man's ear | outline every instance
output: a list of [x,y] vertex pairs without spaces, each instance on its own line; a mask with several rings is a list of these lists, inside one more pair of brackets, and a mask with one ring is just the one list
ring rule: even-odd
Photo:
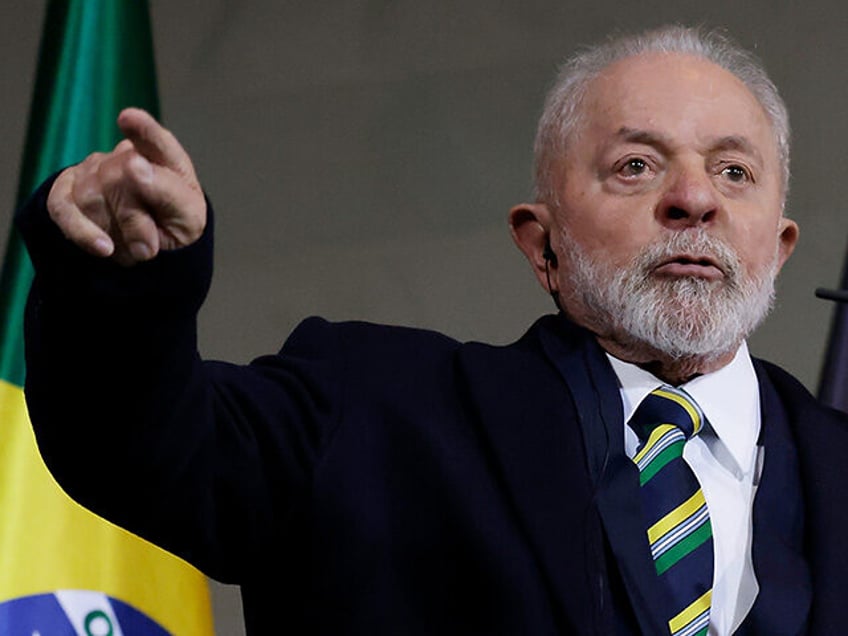
[[783,216],[779,223],[778,268],[780,269],[792,253],[797,243],[799,236],[799,228],[796,222]]
[[511,208],[508,219],[511,233],[514,242],[527,258],[541,286],[550,293],[556,290],[556,276],[551,275],[557,268],[556,257],[551,258],[550,247],[550,230],[552,223],[552,216],[547,205],[540,203],[523,203]]

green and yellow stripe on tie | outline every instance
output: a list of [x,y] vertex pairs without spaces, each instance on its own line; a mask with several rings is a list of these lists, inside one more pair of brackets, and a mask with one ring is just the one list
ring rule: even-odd
[[669,621],[669,626],[672,636],[683,636],[684,634],[694,636],[707,636],[709,625],[709,612],[711,605],[711,598],[712,590],[710,589],[700,597]]
[[644,485],[660,471],[669,462],[679,457],[682,453],[682,449],[685,442],[685,437],[677,426],[670,424],[661,424],[654,429],[643,449],[641,449],[633,459],[640,471],[640,485]]

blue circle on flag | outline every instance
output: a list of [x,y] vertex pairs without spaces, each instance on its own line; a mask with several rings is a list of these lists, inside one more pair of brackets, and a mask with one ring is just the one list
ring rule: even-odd
[[109,606],[105,608],[95,607],[81,612],[76,618],[78,626],[74,625],[74,617],[67,613],[60,602],[57,594],[48,593],[14,599],[0,603],[0,634],[24,634],[28,635],[37,633],[41,636],[116,636],[120,634],[127,636],[141,635],[146,636],[171,636],[171,634],[155,621],[130,605],[111,597],[101,596]]

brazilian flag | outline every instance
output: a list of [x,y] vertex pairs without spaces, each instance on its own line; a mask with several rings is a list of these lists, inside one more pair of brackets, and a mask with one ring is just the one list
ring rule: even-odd
[[[208,590],[204,576],[181,560],[86,511],[66,496],[49,474],[38,453],[28,417],[22,391],[25,375],[22,328],[24,304],[32,278],[32,267],[18,234],[12,230],[6,249],[0,284],[0,527],[0,634],[106,636],[212,635],[213,629]],[[120,139],[115,117],[124,106],[138,106],[158,114],[149,11],[144,0],[51,0],[47,9],[18,194],[18,205],[48,176],[94,151],[109,151]]]

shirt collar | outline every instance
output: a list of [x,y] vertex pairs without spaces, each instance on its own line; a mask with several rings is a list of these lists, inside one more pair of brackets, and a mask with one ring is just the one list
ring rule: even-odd
[[[732,361],[717,371],[697,377],[682,386],[700,405],[715,435],[725,447],[736,465],[733,472],[740,476],[752,468],[760,427],[760,413],[759,386],[746,343],[743,342]],[[650,373],[632,363],[625,362],[607,354],[619,381],[625,418],[625,422],[629,421],[636,408],[649,393],[663,382]]]

